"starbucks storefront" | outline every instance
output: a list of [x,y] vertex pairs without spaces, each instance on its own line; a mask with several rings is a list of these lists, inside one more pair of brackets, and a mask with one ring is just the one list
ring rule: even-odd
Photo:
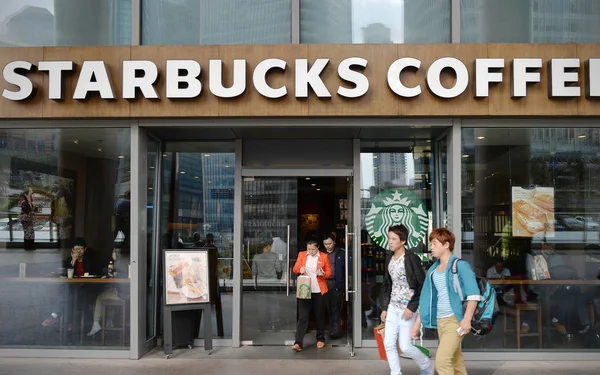
[[[33,316],[24,314],[2,335],[0,354],[38,356],[46,350],[53,356],[78,356],[139,358],[158,346],[163,337],[164,249],[217,248],[218,293],[213,305],[212,345],[223,347],[292,345],[296,320],[296,279],[291,267],[309,239],[332,240],[343,252],[344,266],[338,289],[341,302],[338,337],[328,340],[330,345],[348,346],[348,352],[376,346],[373,328],[379,324],[378,295],[384,272],[387,226],[403,222],[411,231],[409,247],[422,256],[424,268],[430,265],[428,234],[435,227],[449,227],[457,236],[456,254],[470,261],[481,276],[500,260],[512,273],[494,282],[500,290],[519,294],[504,305],[494,331],[483,340],[465,340],[465,351],[474,357],[581,358],[594,354],[596,280],[588,274],[596,259],[590,245],[598,246],[594,167],[600,145],[598,111],[592,99],[600,96],[600,51],[593,46],[565,49],[554,46],[453,44],[440,46],[398,45],[302,45],[264,46],[160,46],[43,48],[7,48],[0,61],[4,66],[4,90],[0,103],[5,148],[0,157],[12,189],[41,186],[57,178],[77,181],[74,237],[84,237],[89,247],[106,254],[127,244],[129,258],[116,266],[121,276],[118,308],[122,330],[102,341],[93,329],[96,316],[89,311],[99,293],[95,291],[84,300],[49,301],[57,308],[57,324],[47,329],[38,327],[53,310],[24,298],[10,309],[38,308]],[[554,207],[547,206],[542,217],[553,223],[554,247],[578,273],[578,279],[558,280],[555,286],[577,284],[578,315],[568,311],[568,332],[563,336],[552,321],[558,298],[541,292],[551,281],[527,279],[526,257],[540,237],[536,231],[512,231],[512,188],[528,190],[533,200],[538,186],[543,192],[554,191]],[[70,254],[69,242],[55,241],[42,224],[35,229],[38,252],[25,253],[17,225],[6,225],[6,248],[16,249],[0,262],[0,276],[10,285],[42,280],[58,289],[82,280],[64,281],[51,267]],[[113,207],[125,199],[130,205],[130,231],[116,228]],[[60,321],[64,305],[81,310],[72,335],[67,321]],[[436,332],[424,331],[424,346],[437,347]],[[522,299],[521,287],[540,291],[534,299]],[[523,334],[516,328],[522,314],[532,330]],[[204,346],[203,331],[194,329],[195,345]],[[37,218],[54,215],[49,202]],[[6,223],[13,223],[13,205],[7,205]],[[274,261],[267,271],[261,265],[265,258]],[[28,263],[26,274],[19,273],[19,263]],[[309,321],[309,333],[314,331],[317,323]],[[86,298],[86,286],[76,289]],[[41,171],[53,177],[36,178]]]

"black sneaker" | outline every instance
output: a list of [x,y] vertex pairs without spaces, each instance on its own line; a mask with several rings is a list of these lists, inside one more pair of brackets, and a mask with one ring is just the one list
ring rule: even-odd
[[587,324],[583,326],[581,330],[579,330],[579,334],[586,334],[590,331],[591,327],[591,325],[589,324]]

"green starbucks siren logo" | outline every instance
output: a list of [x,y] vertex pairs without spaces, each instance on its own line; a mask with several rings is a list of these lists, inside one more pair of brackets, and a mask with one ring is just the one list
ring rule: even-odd
[[380,246],[385,249],[389,249],[388,244],[388,228],[393,225],[402,224],[408,228],[409,232],[409,236],[407,240],[406,248],[411,249],[417,246],[423,239],[427,233],[428,223],[428,217],[424,205],[416,194],[408,191],[399,191],[395,189],[390,189],[382,192],[372,199],[370,209],[366,216],[366,224],[367,230],[372,239]]

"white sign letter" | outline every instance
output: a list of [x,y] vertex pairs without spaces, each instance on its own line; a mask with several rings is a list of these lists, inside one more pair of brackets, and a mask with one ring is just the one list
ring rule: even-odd
[[416,70],[420,69],[421,61],[413,58],[401,58],[392,63],[388,70],[387,77],[387,82],[390,89],[399,96],[407,98],[416,97],[422,93],[421,84],[411,88],[405,86],[401,81],[400,76],[403,70],[408,67],[415,68]]
[[223,86],[222,69],[222,60],[210,60],[209,65],[209,89],[215,96],[223,98],[233,98],[242,95],[246,89],[246,60],[234,60],[233,75],[233,83],[230,88],[226,88]]
[[348,98],[358,98],[366,94],[369,88],[369,79],[363,74],[351,69],[352,66],[358,66],[363,68],[366,68],[368,61],[363,58],[352,57],[343,60],[338,66],[338,74],[340,78],[355,85],[355,88],[347,88],[340,86],[339,87],[337,92],[340,96]]
[[578,83],[579,77],[580,59],[576,58],[557,58],[555,59],[551,59],[548,65],[548,72],[549,83],[548,81],[549,98],[564,97],[581,97],[581,89]]
[[201,73],[201,66],[197,61],[191,60],[167,60],[166,65],[166,97],[170,99],[182,99],[195,98],[201,95],[202,85],[198,78]]
[[24,75],[28,72],[33,72],[36,70],[36,66],[26,61],[13,61],[6,65],[3,70],[3,76],[5,81],[10,84],[17,86],[20,90],[16,91],[11,91],[7,89],[3,89],[2,96],[7,99],[14,101],[28,100],[36,96],[37,90],[36,85]]
[[73,99],[79,100],[83,100],[87,98],[89,93],[97,91],[102,99],[115,99],[114,91],[112,85],[106,65],[104,61],[84,61],[81,69],[73,97]]
[[475,98],[484,98],[489,96],[489,83],[501,83],[503,80],[503,76],[502,72],[490,72],[490,69],[503,69],[505,66],[505,60],[501,58],[479,58],[475,60]]
[[274,99],[284,97],[287,93],[287,88],[283,86],[277,89],[272,88],[266,81],[266,76],[270,69],[278,68],[285,71],[286,67],[286,63],[284,60],[272,58],[273,59],[267,59],[259,63],[254,70],[253,77],[253,83],[256,89],[262,96]]
[[154,62],[143,60],[133,60],[131,61],[123,61],[123,99],[136,99],[136,89],[139,88],[145,99],[160,99],[153,85],[155,84],[158,78],[158,69]]
[[318,97],[329,98],[332,96],[321,79],[320,75],[327,65],[330,59],[317,59],[309,71],[308,66],[308,59],[296,59],[295,69],[296,67],[295,88],[295,96],[301,98],[308,98],[308,86],[310,85],[317,96]]
[[63,88],[64,84],[64,77],[63,72],[72,72],[74,69],[74,65],[72,61],[40,61],[38,69],[40,71],[47,71],[49,76],[48,81],[48,86],[49,99],[58,100],[64,100],[64,92]]
[[587,80],[586,89],[586,98],[596,98],[600,97],[600,59],[598,58],[586,60],[585,67]]
[[[469,80],[469,74],[467,68],[463,62],[455,58],[449,57],[445,57],[434,61],[427,71],[427,84],[430,91],[435,95],[439,97],[448,99],[457,97],[463,93],[467,88]],[[441,82],[441,72],[447,68],[452,69],[456,75],[456,81],[454,87],[450,88],[445,88]]]
[[513,60],[511,64],[512,65],[511,98],[517,98],[526,97],[527,91],[527,83],[539,83],[541,79],[541,75],[539,71],[533,72],[528,72],[528,69],[541,69],[543,63],[541,58],[533,58],[529,59],[525,58],[518,58]]

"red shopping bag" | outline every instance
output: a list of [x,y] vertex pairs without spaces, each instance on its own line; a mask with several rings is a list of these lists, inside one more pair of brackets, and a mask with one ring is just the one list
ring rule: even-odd
[[375,327],[374,328],[374,334],[376,341],[380,359],[387,361],[386,350],[385,352],[384,341],[384,334],[385,324],[381,324]]

